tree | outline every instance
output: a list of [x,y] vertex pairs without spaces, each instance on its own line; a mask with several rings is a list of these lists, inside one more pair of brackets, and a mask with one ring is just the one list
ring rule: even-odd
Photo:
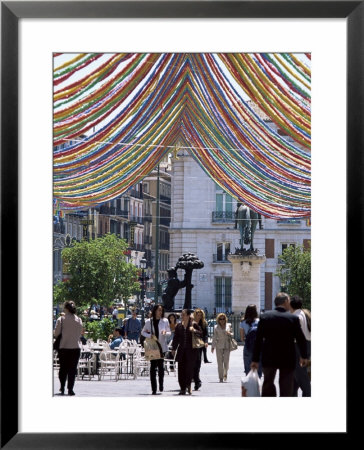
[[62,258],[67,270],[70,275],[70,279],[63,283],[63,289],[67,288],[69,298],[75,301],[78,306],[83,307],[91,306],[91,303],[99,303],[100,305],[108,307],[117,299],[123,300],[125,306],[128,299],[140,289],[137,279],[137,269],[133,264],[126,262],[125,250],[127,249],[127,244],[125,240],[119,238],[114,234],[108,234],[104,236],[90,241],[86,240],[76,243],[71,247],[64,248],[62,252]]
[[111,335],[115,327],[116,323],[112,320],[108,318],[103,318],[102,320],[88,321],[84,322],[86,330],[88,334],[88,338],[93,339],[94,343],[99,339],[107,341],[109,336]]
[[60,282],[53,286],[53,299],[54,305],[57,305],[65,302],[67,298],[68,294],[68,291],[66,283],[64,283]]
[[283,251],[282,255],[279,256],[283,263],[279,268],[276,274],[280,279],[281,285],[286,287],[286,290],[290,296],[297,295],[301,297],[303,301],[303,307],[306,308],[311,309],[311,251],[310,247],[306,248],[302,246],[289,246]]

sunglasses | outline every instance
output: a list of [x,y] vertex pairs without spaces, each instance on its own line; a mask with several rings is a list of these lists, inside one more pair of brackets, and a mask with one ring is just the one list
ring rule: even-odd
[[219,319],[219,321],[226,321],[226,319]]

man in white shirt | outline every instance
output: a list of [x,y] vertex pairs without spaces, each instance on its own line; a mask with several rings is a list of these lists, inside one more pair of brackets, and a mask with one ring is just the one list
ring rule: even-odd
[[[309,375],[306,367],[302,367],[299,363],[300,353],[296,342],[296,365],[294,381],[294,396],[297,396],[298,388],[301,388],[302,392],[302,397],[311,397],[311,384]],[[307,348],[308,360],[311,356],[311,333],[308,328],[306,316],[302,308],[302,299],[298,296],[292,296],[290,302],[290,307],[291,313],[298,316],[300,322],[301,328],[306,340]]]

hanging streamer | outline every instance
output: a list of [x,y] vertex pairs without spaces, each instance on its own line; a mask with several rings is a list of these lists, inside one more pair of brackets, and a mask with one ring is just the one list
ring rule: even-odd
[[90,54],[70,55],[70,61],[64,62],[65,54],[55,54],[54,133],[54,194],[59,210],[88,208],[115,198],[143,179],[178,143],[189,150],[194,158],[212,179],[235,198],[244,202],[268,218],[310,217],[310,54],[255,54],[109,54]]

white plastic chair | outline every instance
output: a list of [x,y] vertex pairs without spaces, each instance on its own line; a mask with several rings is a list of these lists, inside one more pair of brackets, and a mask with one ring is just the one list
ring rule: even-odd
[[119,377],[119,359],[115,355],[115,351],[111,350],[103,350],[100,354],[100,363],[98,379],[101,380],[106,376],[110,376],[110,379],[113,378],[117,381]]
[[[85,354],[84,357],[80,357],[78,364],[77,371],[77,377],[79,380],[80,376],[83,380],[86,375],[90,381],[96,372],[96,355],[90,352],[86,358]],[[86,351],[80,350],[84,353],[85,353],[89,351],[89,349],[84,350]],[[87,370],[87,374],[85,373]]]
[[139,345],[136,350],[136,352],[134,356],[134,364],[135,378],[138,376],[148,376],[150,371],[150,361],[146,360],[143,353],[143,348]]
[[53,351],[53,369],[55,370],[59,370],[60,366],[59,361],[58,353],[57,351]]
[[[164,368],[168,375],[170,371],[174,373],[174,376],[176,376],[177,372],[177,364],[176,357],[177,353],[176,352],[173,358],[165,358],[164,361]],[[170,353],[172,350],[170,346],[169,351]]]

